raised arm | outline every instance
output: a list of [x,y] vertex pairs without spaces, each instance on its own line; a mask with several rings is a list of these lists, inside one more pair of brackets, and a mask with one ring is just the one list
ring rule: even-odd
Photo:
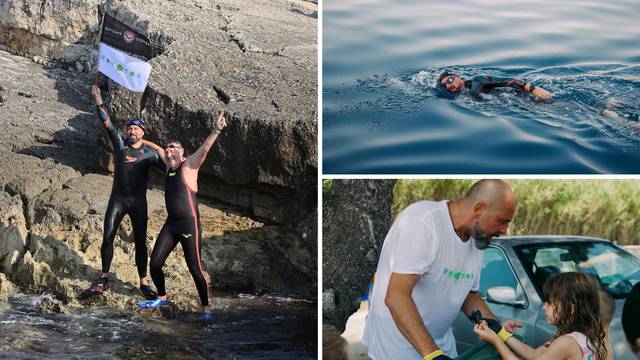
[[204,162],[209,151],[215,142],[218,136],[227,125],[226,120],[223,113],[221,113],[216,121],[217,128],[207,137],[203,143],[192,155],[187,158],[186,162],[186,166],[192,169],[196,170],[200,168]]
[[163,164],[167,164],[165,152],[164,148],[150,141],[144,139],[143,138],[142,143],[148,146],[155,151],[158,155]]
[[101,95],[100,90],[96,84],[94,84],[91,89],[91,93],[93,97],[98,110],[98,114],[100,119],[107,130],[108,135],[115,148],[124,148],[124,142],[121,137],[117,130],[113,125],[110,118]]

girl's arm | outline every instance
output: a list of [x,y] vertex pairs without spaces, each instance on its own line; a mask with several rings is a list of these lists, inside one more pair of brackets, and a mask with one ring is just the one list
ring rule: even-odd
[[504,343],[519,356],[525,360],[530,360],[534,359],[542,353],[548,349],[548,344],[542,345],[535,349],[512,336]]
[[573,339],[567,335],[563,335],[554,340],[549,346],[546,351],[543,352],[534,358],[536,360],[561,360],[568,359],[572,356],[582,357],[582,351],[578,343]]

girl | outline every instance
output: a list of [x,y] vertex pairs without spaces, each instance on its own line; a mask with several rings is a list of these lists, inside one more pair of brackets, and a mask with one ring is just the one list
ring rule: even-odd
[[479,335],[480,339],[490,343],[496,348],[503,359],[517,359],[513,352],[525,359],[580,360],[605,360],[607,356],[603,326],[599,316],[600,303],[599,286],[595,279],[583,273],[573,272],[567,272],[555,275],[544,284],[543,290],[546,301],[543,307],[548,323],[557,326],[557,335],[547,343],[535,349],[525,344],[508,334],[502,336],[503,341],[484,321],[474,326],[474,332]]

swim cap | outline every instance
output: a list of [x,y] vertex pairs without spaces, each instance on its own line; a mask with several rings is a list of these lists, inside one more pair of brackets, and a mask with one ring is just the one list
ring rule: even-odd
[[438,83],[442,83],[441,82],[444,77],[455,75],[457,75],[454,72],[449,69],[445,69],[441,74],[438,79]]
[[439,77],[435,87],[436,93],[438,96],[443,97],[449,99],[454,99],[458,94],[459,96],[460,92],[452,92],[446,89],[446,86],[441,83],[442,79],[448,76],[456,75],[454,72],[448,69],[445,69],[441,75]]
[[140,127],[144,131],[146,131],[145,127],[143,125],[141,120],[136,118],[132,118],[134,119],[129,120],[127,124],[127,127],[133,125]]

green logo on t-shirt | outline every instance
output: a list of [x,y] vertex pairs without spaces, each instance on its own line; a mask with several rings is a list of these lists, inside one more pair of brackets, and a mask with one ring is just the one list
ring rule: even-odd
[[474,279],[474,275],[475,274],[462,271],[458,271],[449,269],[447,268],[443,268],[443,275],[444,275],[455,282],[457,282],[460,280],[468,281],[472,281]]

